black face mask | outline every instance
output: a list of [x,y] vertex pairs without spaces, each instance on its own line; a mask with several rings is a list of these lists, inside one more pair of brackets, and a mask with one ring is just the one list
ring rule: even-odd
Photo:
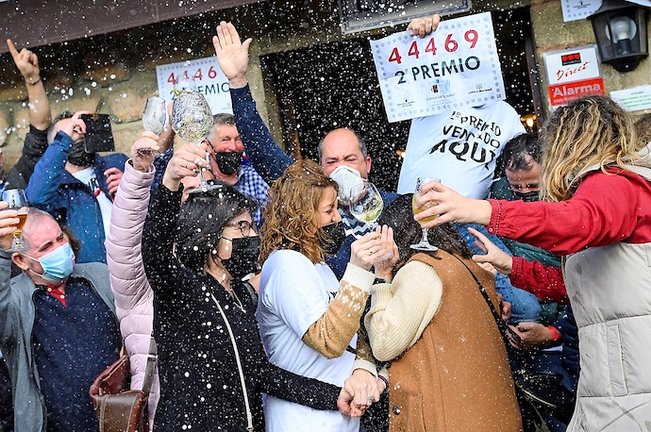
[[95,153],[87,153],[85,150],[85,145],[83,140],[78,140],[72,144],[68,154],[68,162],[74,165],[81,167],[87,167],[93,165],[95,160]]
[[227,259],[222,259],[221,262],[224,267],[234,279],[241,280],[248,275],[256,273],[260,270],[257,260],[258,260],[261,246],[260,237],[256,236],[254,237],[249,237],[235,238],[231,240],[232,248],[231,257]]
[[526,202],[532,202],[539,201],[540,199],[539,192],[537,191],[523,192],[512,191],[514,196],[517,200],[522,200]]
[[243,153],[239,152],[220,152],[215,154],[215,159],[218,167],[221,172],[225,175],[229,176],[235,174],[239,168],[242,162],[242,157]]
[[319,233],[318,233],[321,243],[321,247],[326,255],[334,255],[341,247],[347,236],[345,230],[343,222],[339,221],[319,228]]

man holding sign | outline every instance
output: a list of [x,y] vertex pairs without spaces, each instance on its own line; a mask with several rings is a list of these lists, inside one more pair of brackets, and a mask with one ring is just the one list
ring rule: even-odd
[[419,39],[414,39],[407,33],[399,33],[371,43],[389,121],[395,121],[413,118],[398,187],[399,194],[413,192],[418,176],[431,174],[468,196],[485,198],[488,194],[496,160],[506,142],[514,136],[526,132],[513,108],[504,101],[504,86],[489,12],[443,22],[435,34],[431,33],[439,27],[439,16],[414,19],[408,28],[412,35],[418,34]]

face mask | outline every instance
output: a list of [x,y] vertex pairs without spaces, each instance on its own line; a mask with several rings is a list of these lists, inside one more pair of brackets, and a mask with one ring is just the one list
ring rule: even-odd
[[75,256],[69,244],[66,243],[53,251],[37,259],[26,255],[29,258],[39,262],[43,269],[43,273],[39,274],[32,271],[35,274],[52,283],[59,284],[65,281],[72,273],[75,260]]
[[345,165],[341,165],[334,170],[329,176],[339,185],[339,198],[342,204],[349,205],[350,197],[351,192],[354,187],[363,188],[364,181],[358,171]]
[[230,258],[221,260],[221,263],[231,276],[235,279],[241,280],[248,275],[256,273],[261,269],[257,262],[259,256],[261,243],[259,236],[254,237],[249,237],[235,238],[231,240],[232,250]]
[[221,172],[225,175],[229,176],[235,174],[238,170],[242,162],[242,152],[220,152],[215,154],[215,159],[218,167]]
[[81,167],[87,167],[93,165],[95,158],[95,153],[86,153],[84,142],[83,140],[78,140],[72,144],[68,154],[68,162],[74,165]]
[[521,192],[513,191],[513,194],[516,199],[525,201],[526,202],[532,202],[539,201],[540,197],[539,196],[539,191]]
[[347,236],[345,232],[344,224],[340,221],[319,228],[319,238],[321,242],[321,247],[326,255],[334,255],[340,248]]

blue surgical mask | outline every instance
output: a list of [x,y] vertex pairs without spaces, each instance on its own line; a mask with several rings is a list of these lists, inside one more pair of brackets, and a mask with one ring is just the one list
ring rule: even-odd
[[43,273],[39,274],[31,271],[46,280],[55,284],[59,284],[63,282],[72,274],[75,257],[74,253],[68,243],[66,243],[49,253],[37,259],[26,255],[29,258],[39,262],[43,269]]

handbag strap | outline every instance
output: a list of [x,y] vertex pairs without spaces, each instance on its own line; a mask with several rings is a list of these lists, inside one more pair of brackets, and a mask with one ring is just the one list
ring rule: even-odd
[[157,345],[152,333],[150,337],[150,344],[145,373],[142,390],[148,394],[150,391],[153,379],[153,376],[157,360]]
[[511,332],[506,323],[496,309],[487,292],[483,285],[474,273],[466,263],[461,259],[454,255],[451,255],[456,259],[466,268],[479,288],[479,290],[488,306],[498,327],[498,328],[508,350],[511,345],[510,341],[508,336]]

